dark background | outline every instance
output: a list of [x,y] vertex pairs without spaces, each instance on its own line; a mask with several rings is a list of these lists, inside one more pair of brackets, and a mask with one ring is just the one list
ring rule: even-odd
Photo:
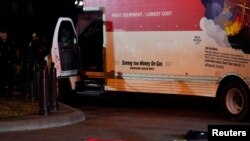
[[27,45],[30,39],[33,32],[37,32],[45,36],[51,41],[57,19],[62,16],[71,18],[75,21],[77,14],[77,10],[74,4],[74,0],[0,0],[0,30],[7,30],[11,38],[17,42],[19,47],[22,48]]

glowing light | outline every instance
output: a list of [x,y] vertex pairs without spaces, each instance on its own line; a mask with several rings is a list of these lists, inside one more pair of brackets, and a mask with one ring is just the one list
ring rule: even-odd
[[242,9],[241,13],[239,13],[237,14],[235,19],[234,20],[231,24],[227,24],[226,23],[225,28],[227,35],[232,36],[236,35],[237,34],[242,30],[240,29],[243,29],[246,24],[245,17],[246,10],[249,10],[250,9],[247,5],[249,4],[245,1],[247,0],[242,0],[241,3],[242,4],[235,4],[238,6],[242,8]]
[[237,15],[233,23],[225,28],[225,29],[227,33],[227,35],[232,36],[237,35],[235,34],[239,33],[243,26],[243,20],[241,14],[237,14]]
[[83,1],[80,1],[78,4],[78,6],[83,6]]
[[78,5],[78,0],[77,0],[73,3],[76,5]]
[[82,7],[84,3],[83,0],[75,0],[74,4],[76,5],[74,6],[81,7]]

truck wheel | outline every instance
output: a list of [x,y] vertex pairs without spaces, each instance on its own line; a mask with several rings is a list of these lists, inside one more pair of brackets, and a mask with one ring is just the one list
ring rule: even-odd
[[225,113],[226,117],[232,120],[239,121],[246,119],[249,113],[249,109],[250,109],[249,105],[250,101],[248,93],[248,89],[243,86],[242,84],[235,82],[229,82],[231,83],[227,83],[223,88],[222,93],[220,100],[221,100],[222,108]]

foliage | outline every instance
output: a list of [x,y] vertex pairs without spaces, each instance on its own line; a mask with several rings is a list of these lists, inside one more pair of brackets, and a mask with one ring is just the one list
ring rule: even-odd
[[11,118],[22,117],[26,115],[30,115],[35,114],[38,112],[38,104],[37,102],[33,102],[28,100],[18,99],[14,99],[0,98],[0,119]]

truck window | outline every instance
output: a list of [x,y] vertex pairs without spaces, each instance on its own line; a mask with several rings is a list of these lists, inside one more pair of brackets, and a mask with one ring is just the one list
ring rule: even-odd
[[62,22],[60,28],[59,36],[58,41],[59,43],[70,44],[76,44],[76,37],[73,31],[71,23],[67,22]]

